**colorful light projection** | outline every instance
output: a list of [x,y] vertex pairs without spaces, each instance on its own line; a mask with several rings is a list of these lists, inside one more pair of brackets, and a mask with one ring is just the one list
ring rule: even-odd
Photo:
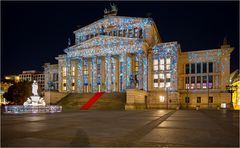
[[144,41],[141,39],[134,39],[117,37],[105,36],[100,36],[102,37],[97,37],[87,41],[83,44],[78,46],[73,46],[68,48],[64,50],[68,57],[77,57],[81,56],[84,57],[101,56],[105,56],[108,54],[114,55],[118,55],[124,52],[129,53],[134,53],[140,51],[138,50],[142,50],[142,48]]
[[82,40],[86,40],[86,38],[85,37],[89,35],[94,35],[99,34],[103,32],[108,32],[112,30],[120,30],[129,29],[140,28],[144,30],[144,27],[147,25],[152,25],[153,21],[151,18],[143,18],[131,17],[113,16],[108,16],[95,22],[78,30],[74,32],[76,37],[76,44],[78,44],[80,43],[80,39]]
[[[157,57],[159,58],[157,59],[162,59],[167,57],[171,59],[170,70],[168,70],[169,73],[170,71],[170,85],[169,90],[173,91],[177,91],[177,66],[178,56],[177,49],[178,51],[178,46],[177,42],[169,42],[167,43],[162,43],[157,45],[153,47],[153,59]],[[159,75],[160,71],[160,69],[158,72]],[[164,73],[167,72],[167,71],[164,71]]]

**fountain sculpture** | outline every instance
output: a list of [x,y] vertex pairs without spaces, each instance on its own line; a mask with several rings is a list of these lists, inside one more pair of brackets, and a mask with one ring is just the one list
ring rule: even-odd
[[28,98],[27,99],[24,103],[23,105],[13,105],[5,106],[5,113],[48,113],[61,112],[62,110],[62,106],[54,105],[46,105],[46,104],[43,98],[38,95],[38,85],[35,79],[32,85],[32,93],[33,95]]

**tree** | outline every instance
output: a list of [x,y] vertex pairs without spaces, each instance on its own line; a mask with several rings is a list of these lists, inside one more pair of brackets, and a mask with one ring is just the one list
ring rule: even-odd
[[9,101],[16,103],[14,104],[22,105],[26,100],[26,99],[32,95],[32,91],[31,93],[32,87],[31,88],[32,83],[30,82],[29,82],[23,81],[25,82],[20,82],[13,85],[9,87],[8,92],[4,93],[3,96],[5,98]]

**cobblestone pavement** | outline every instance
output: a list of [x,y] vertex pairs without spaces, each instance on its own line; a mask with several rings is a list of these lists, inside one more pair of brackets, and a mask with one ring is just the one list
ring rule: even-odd
[[148,110],[126,111],[94,111],[72,111],[53,114],[17,114],[19,115],[2,114],[1,119],[1,147],[12,146],[12,147],[21,146],[40,147],[53,146],[62,147],[81,146],[126,146],[124,147],[133,146],[152,146],[150,147],[159,146],[186,146],[190,147],[201,146],[219,146],[224,147],[228,146],[235,147],[239,147],[239,111],[209,110],[201,110],[197,111],[193,110]]

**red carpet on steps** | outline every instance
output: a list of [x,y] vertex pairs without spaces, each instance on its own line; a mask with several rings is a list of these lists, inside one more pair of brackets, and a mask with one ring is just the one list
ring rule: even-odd
[[94,93],[96,94],[82,106],[79,108],[82,110],[88,110],[101,96],[105,93],[103,92],[96,92],[98,93]]

